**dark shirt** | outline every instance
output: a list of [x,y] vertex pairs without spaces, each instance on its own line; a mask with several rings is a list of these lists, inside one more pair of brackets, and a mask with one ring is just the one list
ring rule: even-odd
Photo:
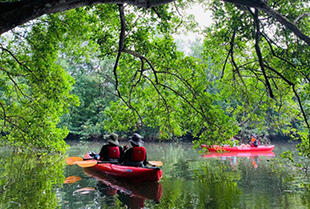
[[112,160],[108,158],[108,147],[112,146],[113,147],[119,147],[120,155],[120,157],[122,157],[124,153],[123,150],[124,149],[120,146],[117,146],[109,144],[105,144],[107,145],[103,145],[99,154],[100,156],[100,160],[104,160],[107,161]]
[[131,160],[132,152],[132,148],[130,148],[126,150],[124,154],[118,161],[121,165],[123,163],[125,165],[139,166],[139,164],[144,165],[142,166],[146,166],[148,162],[147,160],[147,156],[145,153],[145,159],[142,163],[140,162],[132,162]]

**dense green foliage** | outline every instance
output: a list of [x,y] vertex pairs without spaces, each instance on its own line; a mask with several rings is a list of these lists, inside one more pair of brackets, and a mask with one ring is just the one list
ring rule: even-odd
[[1,68],[0,72],[1,82],[1,93],[0,97],[1,115],[1,143],[7,145],[14,145],[21,148],[27,148],[36,147],[51,150],[64,151],[65,143],[58,139],[65,137],[68,132],[66,128],[60,129],[56,127],[60,117],[77,98],[69,94],[73,80],[60,66],[54,63],[58,56],[59,40],[56,39],[57,33],[54,34],[54,25],[48,25],[38,24],[32,26],[32,32],[23,31],[18,33],[13,33],[1,39]]
[[[306,58],[309,54],[310,47],[306,44],[296,38],[291,31],[282,28],[280,24],[269,18],[262,12],[247,9],[239,10],[231,4],[226,4],[215,1],[210,4],[210,8],[214,11],[214,25],[206,31],[205,48],[204,56],[211,56],[212,60],[213,68],[217,69],[223,85],[221,97],[229,104],[226,109],[231,115],[238,120],[239,126],[249,127],[260,132],[267,132],[276,131],[294,138],[302,138],[307,147],[309,136],[309,127],[308,123],[309,115],[309,104],[307,95],[309,94],[309,60]],[[294,2],[281,1],[283,2],[270,1],[269,6],[278,8],[278,12],[282,14],[286,14],[288,19],[292,22],[310,9],[302,1]],[[307,17],[295,23],[303,31],[308,31]]]
[[[66,147],[63,141],[69,131],[84,138],[95,137],[114,131],[121,133],[137,130],[146,133],[151,129],[153,135],[162,139],[169,139],[190,134],[198,139],[196,144],[206,143],[212,144],[229,139],[240,131],[247,133],[253,132],[263,135],[275,133],[301,138],[304,144],[300,148],[307,153],[304,147],[308,145],[308,117],[309,65],[308,60],[309,46],[300,40],[290,31],[282,27],[278,22],[259,11],[216,0],[205,2],[213,12],[214,24],[202,33],[205,37],[203,53],[199,54],[201,47],[192,46],[193,52],[189,56],[178,50],[172,35],[177,32],[198,30],[191,16],[179,16],[179,11],[192,2],[175,2],[175,5],[165,5],[151,9],[143,9],[119,5],[101,5],[80,8],[42,17],[10,32],[1,36],[0,61],[1,92],[0,101],[1,143],[24,148],[34,147],[65,152]],[[269,5],[285,16],[292,22],[309,10],[304,1],[293,2],[287,1],[269,1]],[[296,20],[297,26],[303,31],[309,31],[308,16]]]

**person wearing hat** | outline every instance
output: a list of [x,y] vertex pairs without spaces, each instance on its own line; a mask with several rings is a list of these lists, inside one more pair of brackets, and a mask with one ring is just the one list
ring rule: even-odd
[[145,148],[143,146],[144,141],[142,140],[142,136],[137,133],[134,133],[133,135],[129,137],[129,141],[132,147],[126,150],[124,154],[119,160],[118,162],[121,164],[131,166],[141,167],[146,166],[148,162],[147,160],[147,156]]
[[254,134],[252,134],[251,137],[252,137],[249,143],[250,145],[250,147],[258,147],[259,143],[260,142],[256,139],[256,135]]
[[120,145],[119,147],[118,136],[118,135],[114,133],[113,133],[108,136],[108,143],[102,146],[101,150],[99,154],[99,159],[102,161],[115,161],[117,162],[119,158],[124,154],[123,149]]

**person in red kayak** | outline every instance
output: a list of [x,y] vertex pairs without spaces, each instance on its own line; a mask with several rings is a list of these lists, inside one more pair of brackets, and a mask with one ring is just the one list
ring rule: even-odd
[[119,145],[118,139],[118,135],[114,133],[113,133],[108,136],[108,143],[102,146],[101,150],[99,154],[99,159],[98,157],[96,158],[102,161],[113,161],[117,162],[120,157],[124,154],[123,148],[120,146]]
[[252,137],[249,143],[251,147],[258,147],[259,143],[258,139],[257,139],[255,134],[252,134],[251,137]]
[[143,167],[147,165],[148,161],[147,160],[147,156],[145,148],[143,146],[144,141],[142,140],[142,136],[137,133],[134,133],[133,135],[128,138],[130,139],[129,142],[130,142],[132,147],[126,150],[124,154],[119,160],[118,162],[121,164],[129,166]]

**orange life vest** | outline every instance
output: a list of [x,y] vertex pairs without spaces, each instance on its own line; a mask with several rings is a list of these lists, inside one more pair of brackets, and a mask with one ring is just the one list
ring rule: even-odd
[[144,147],[132,147],[132,150],[131,161],[136,162],[140,162],[145,160],[146,156],[146,151]]
[[252,147],[256,147],[255,145],[255,141],[257,141],[257,146],[261,143],[259,142],[261,141],[257,140],[253,135],[252,138],[250,142],[250,146]]

